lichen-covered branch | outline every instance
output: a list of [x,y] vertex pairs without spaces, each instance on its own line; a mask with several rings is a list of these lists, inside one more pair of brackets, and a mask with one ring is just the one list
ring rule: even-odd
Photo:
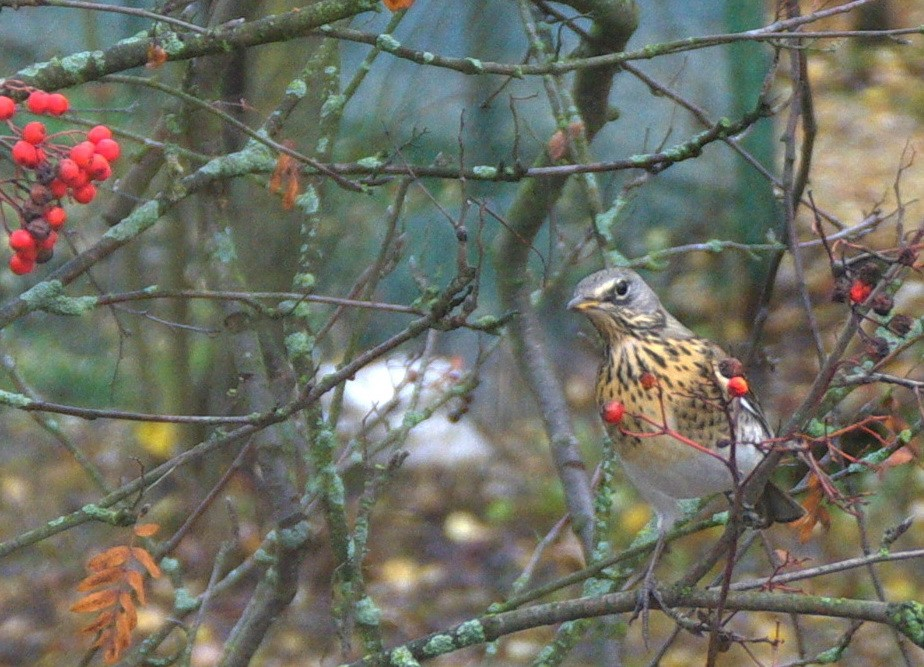
[[[721,605],[727,611],[767,612],[785,614],[792,613],[833,618],[853,619],[882,624],[895,629],[918,646],[924,648],[924,604],[914,601],[896,603],[818,596],[764,592],[732,592],[723,598],[720,591],[664,589],[659,591],[659,603],[674,609],[713,609]],[[382,655],[370,655],[352,663],[347,667],[369,667],[379,664],[407,664],[400,661],[401,655],[422,661],[463,648],[493,641],[518,631],[580,619],[634,611],[637,605],[637,595],[631,591],[539,605],[525,609],[472,619],[445,631],[433,634],[389,650]]]
[[[508,226],[498,240],[496,260],[499,296],[504,309],[520,313],[508,327],[518,363],[539,404],[558,473],[563,485],[574,529],[580,538],[588,558],[593,549],[593,505],[585,468],[579,453],[561,383],[553,366],[541,323],[530,301],[530,293],[534,288],[527,265],[532,243],[562,191],[568,176],[546,176],[528,180],[522,184],[506,216]],[[632,0],[617,0],[613,2],[588,3],[584,9],[596,21],[590,33],[595,40],[606,34],[605,41],[583,41],[576,55],[583,56],[623,48],[637,25],[637,7]],[[589,141],[606,123],[608,97],[616,67],[610,66],[578,71],[574,86],[574,96]],[[534,167],[548,166],[549,158],[545,154],[534,162]]]

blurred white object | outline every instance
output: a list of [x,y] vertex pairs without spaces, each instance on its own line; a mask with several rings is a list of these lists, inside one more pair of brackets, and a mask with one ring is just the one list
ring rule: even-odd
[[[443,357],[432,357],[420,377],[421,359],[410,360],[403,355],[373,362],[359,371],[345,383],[342,409],[337,425],[337,431],[345,442],[360,436],[371,451],[393,430],[401,427],[408,413],[421,413],[438,403],[454,388],[463,375],[458,363]],[[453,422],[448,418],[460,405],[460,398],[452,397],[437,408],[430,417],[412,427],[401,449],[410,453],[402,466],[409,468],[473,466],[487,461],[494,449],[477,428],[464,418]],[[333,389],[321,398],[323,410],[328,413],[334,394]],[[336,371],[335,365],[326,363],[320,366],[318,376],[322,377]],[[388,447],[385,457],[396,449]],[[419,387],[416,404],[411,406]]]

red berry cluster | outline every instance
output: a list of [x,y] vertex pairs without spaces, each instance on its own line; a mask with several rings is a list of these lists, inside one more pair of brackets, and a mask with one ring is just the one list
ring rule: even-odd
[[[19,227],[12,231],[3,212],[3,223],[9,235],[9,246],[15,252],[9,262],[10,270],[19,275],[31,272],[37,263],[44,263],[51,259],[59,230],[68,217],[62,205],[66,197],[80,204],[89,204],[96,196],[96,183],[107,180],[112,174],[111,164],[120,156],[120,146],[112,137],[112,131],[104,125],[95,126],[83,136],[75,129],[49,134],[45,124],[36,119],[19,126],[12,120],[17,112],[17,101],[6,95],[0,95],[0,121],[5,121],[12,135],[0,136],[0,148],[7,150],[16,170],[13,177],[0,179],[0,202],[6,203],[17,212]],[[24,110],[36,115],[60,116],[67,112],[70,103],[65,95],[32,89],[24,102]],[[20,90],[8,85],[7,90],[11,92]]]

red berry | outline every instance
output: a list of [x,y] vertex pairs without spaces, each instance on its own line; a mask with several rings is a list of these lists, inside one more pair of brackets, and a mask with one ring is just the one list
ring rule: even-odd
[[45,211],[44,216],[45,219],[53,230],[58,229],[65,223],[67,216],[65,209],[59,206],[54,206]]
[[640,382],[643,388],[647,390],[655,387],[658,383],[657,377],[653,374],[649,372],[643,372],[640,378]]
[[112,173],[108,160],[100,154],[95,154],[93,157],[87,170],[92,180],[103,181],[109,178]]
[[68,158],[64,158],[58,162],[57,178],[64,183],[70,185],[74,183],[79,177],[81,170],[79,166],[72,160]]
[[69,101],[66,96],[60,93],[53,93],[48,96],[47,105],[48,113],[55,116],[60,116],[67,112],[69,108]]
[[13,117],[16,111],[16,104],[12,99],[6,96],[0,96],[0,120],[7,120]]
[[607,423],[614,424],[620,423],[625,413],[625,407],[623,403],[618,401],[610,401],[604,405],[601,414],[602,419]]
[[865,301],[872,291],[872,286],[860,280],[855,280],[851,286],[849,293],[850,301],[855,304],[860,304]]
[[77,174],[71,183],[67,184],[73,189],[78,189],[90,183],[91,179],[89,174],[86,169],[79,169]]
[[741,376],[736,376],[729,379],[727,387],[728,393],[733,397],[741,397],[747,395],[749,392],[749,387],[745,378]]
[[36,242],[33,236],[25,229],[17,229],[10,234],[8,241],[10,248],[17,252],[27,251],[36,248]]
[[120,156],[120,146],[118,142],[109,138],[104,138],[97,141],[95,147],[96,153],[106,158],[109,162],[113,162]]
[[15,143],[11,151],[12,158],[17,165],[28,168],[33,168],[41,162],[41,155],[34,145],[26,141],[20,140]]
[[96,194],[96,187],[89,183],[74,190],[72,195],[75,201],[82,204],[87,204],[95,198]]
[[49,96],[46,92],[40,90],[36,90],[31,93],[27,99],[27,107],[31,113],[42,114],[48,110]]
[[41,144],[46,139],[46,128],[43,122],[33,121],[26,124],[22,129],[22,139],[33,145]]
[[70,157],[79,167],[87,167],[96,151],[96,147],[92,142],[84,141],[74,146],[70,151]]
[[95,144],[99,143],[100,140],[105,139],[111,139],[112,133],[108,127],[104,125],[97,125],[87,132],[87,140]]
[[67,193],[68,185],[64,181],[59,178],[56,178],[49,183],[48,187],[54,197],[57,199],[64,197]]
[[38,250],[52,250],[58,238],[58,234],[53,230],[44,240],[37,244]]
[[31,260],[15,253],[9,260],[9,265],[11,270],[14,274],[21,275],[29,273],[34,269],[35,263],[34,259]]

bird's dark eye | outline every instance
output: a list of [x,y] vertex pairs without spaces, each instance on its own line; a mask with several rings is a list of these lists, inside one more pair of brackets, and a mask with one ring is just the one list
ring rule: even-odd
[[623,297],[628,293],[629,289],[629,281],[621,279],[614,284],[612,293],[614,297]]

